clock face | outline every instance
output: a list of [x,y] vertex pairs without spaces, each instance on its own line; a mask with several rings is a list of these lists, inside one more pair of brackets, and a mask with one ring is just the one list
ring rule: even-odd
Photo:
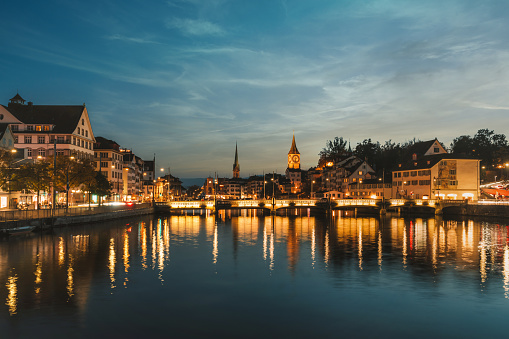
[[299,162],[299,156],[298,155],[294,155],[292,159],[294,163],[295,161],[295,163]]

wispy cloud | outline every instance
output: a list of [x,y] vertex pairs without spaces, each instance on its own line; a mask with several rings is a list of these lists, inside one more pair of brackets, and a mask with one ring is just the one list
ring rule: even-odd
[[222,36],[227,33],[218,25],[208,21],[189,19],[174,18],[167,21],[165,25],[169,28],[175,28],[181,31],[184,35],[199,36]]
[[128,37],[118,34],[114,34],[112,35],[106,36],[106,39],[111,40],[117,40],[142,44],[155,44],[162,45],[162,43],[153,40],[141,38],[132,37]]

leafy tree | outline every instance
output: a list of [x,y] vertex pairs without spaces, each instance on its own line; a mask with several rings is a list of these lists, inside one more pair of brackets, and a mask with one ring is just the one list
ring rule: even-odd
[[[94,183],[89,187],[90,192],[99,196],[100,197],[108,195],[111,195],[111,184],[105,176],[100,172],[96,172]],[[101,200],[99,198],[99,205],[101,204]]]
[[40,200],[40,192],[44,191],[48,192],[51,185],[52,178],[51,171],[51,165],[49,161],[45,160],[29,163],[22,165],[16,173],[16,177],[17,181],[21,184],[20,188],[29,190],[37,192],[37,208],[39,208]]
[[342,138],[344,137],[335,137],[334,140],[328,140],[325,147],[319,152],[320,158],[330,159],[334,160],[342,157],[348,154],[346,147],[348,142]]
[[368,162],[376,167],[376,161],[379,157],[381,151],[380,142],[373,143],[370,139],[366,139],[361,143],[357,144],[354,153],[356,156]]

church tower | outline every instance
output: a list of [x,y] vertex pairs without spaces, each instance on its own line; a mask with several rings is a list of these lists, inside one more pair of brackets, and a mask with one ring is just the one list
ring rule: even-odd
[[296,146],[295,139],[295,135],[293,135],[293,138],[291,148],[288,154],[288,168],[291,169],[300,169],[300,154]]
[[240,167],[238,159],[237,143],[236,142],[235,158],[233,166],[233,178],[239,178],[240,176]]

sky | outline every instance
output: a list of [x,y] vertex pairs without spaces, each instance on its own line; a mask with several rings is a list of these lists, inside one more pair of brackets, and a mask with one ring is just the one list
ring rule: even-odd
[[28,0],[3,3],[0,24],[0,103],[4,105],[18,92],[26,100],[41,105],[86,105],[95,135],[114,140],[143,159],[151,160],[155,152],[157,167],[181,178],[202,177],[216,174],[231,178],[236,142],[238,146],[241,177],[275,171],[284,174],[293,133],[301,156],[301,168],[306,169],[317,165],[319,151],[336,136],[349,140],[353,148],[365,139],[401,143],[415,139],[426,141],[436,137],[447,146],[459,135],[473,135],[483,127],[507,136],[509,123],[509,1],[431,0],[307,0],[283,1],[271,0],[243,1],[212,0],[34,1]]

